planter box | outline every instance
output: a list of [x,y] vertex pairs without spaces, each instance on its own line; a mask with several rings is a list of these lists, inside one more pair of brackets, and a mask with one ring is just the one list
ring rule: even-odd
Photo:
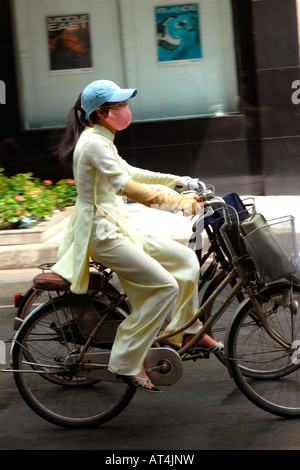
[[71,208],[67,208],[64,210],[53,214],[50,219],[41,222],[30,228],[23,229],[5,230],[0,230],[0,246],[16,245],[33,244],[42,243],[44,242],[66,227],[67,224],[72,213],[73,207]]

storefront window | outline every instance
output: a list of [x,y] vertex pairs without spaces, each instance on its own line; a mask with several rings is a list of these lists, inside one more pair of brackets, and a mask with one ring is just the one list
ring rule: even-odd
[[238,112],[238,89],[231,4],[231,0],[201,0],[193,2],[170,0],[14,0],[15,48],[24,129],[30,129],[63,126],[68,111],[85,85],[91,81],[100,78],[111,79],[123,87],[136,87],[139,91],[136,99],[131,101],[134,121],[173,119],[225,114]]

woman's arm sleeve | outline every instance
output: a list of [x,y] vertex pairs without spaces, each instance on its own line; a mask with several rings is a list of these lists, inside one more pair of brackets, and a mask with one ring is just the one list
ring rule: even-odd
[[199,199],[197,195],[193,193],[184,195],[171,195],[153,190],[146,185],[140,184],[131,179],[125,183],[122,193],[125,196],[136,202],[143,204],[146,206],[170,212],[175,212],[182,211],[185,216],[191,216],[200,213],[201,207],[198,201]]
[[114,188],[117,194],[121,195],[124,186],[127,180],[131,179],[131,177],[127,172],[125,168],[123,168],[117,160],[115,155],[112,149],[109,144],[103,141],[100,143],[94,141],[89,143],[86,148],[91,165],[95,167],[100,173],[106,177],[109,182]]
[[138,168],[133,166],[129,164],[124,160],[120,157],[122,164],[126,170],[129,175],[138,183],[153,184],[160,184],[172,188],[174,188],[179,178],[179,176],[171,174],[156,172]]

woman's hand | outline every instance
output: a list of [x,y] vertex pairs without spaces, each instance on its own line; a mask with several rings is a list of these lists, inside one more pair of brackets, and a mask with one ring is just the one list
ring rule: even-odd
[[181,190],[182,191],[188,190],[189,189],[188,184],[188,180],[189,182],[192,178],[188,176],[182,176],[184,177],[179,177],[177,181],[175,186]]

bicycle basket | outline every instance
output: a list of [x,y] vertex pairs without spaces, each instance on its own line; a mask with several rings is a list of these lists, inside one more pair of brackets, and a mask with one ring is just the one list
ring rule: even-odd
[[242,238],[259,276],[263,282],[271,282],[292,275],[300,269],[299,255],[297,245],[295,229],[293,216],[285,216],[267,221],[261,214],[257,214],[242,222],[240,226]]

